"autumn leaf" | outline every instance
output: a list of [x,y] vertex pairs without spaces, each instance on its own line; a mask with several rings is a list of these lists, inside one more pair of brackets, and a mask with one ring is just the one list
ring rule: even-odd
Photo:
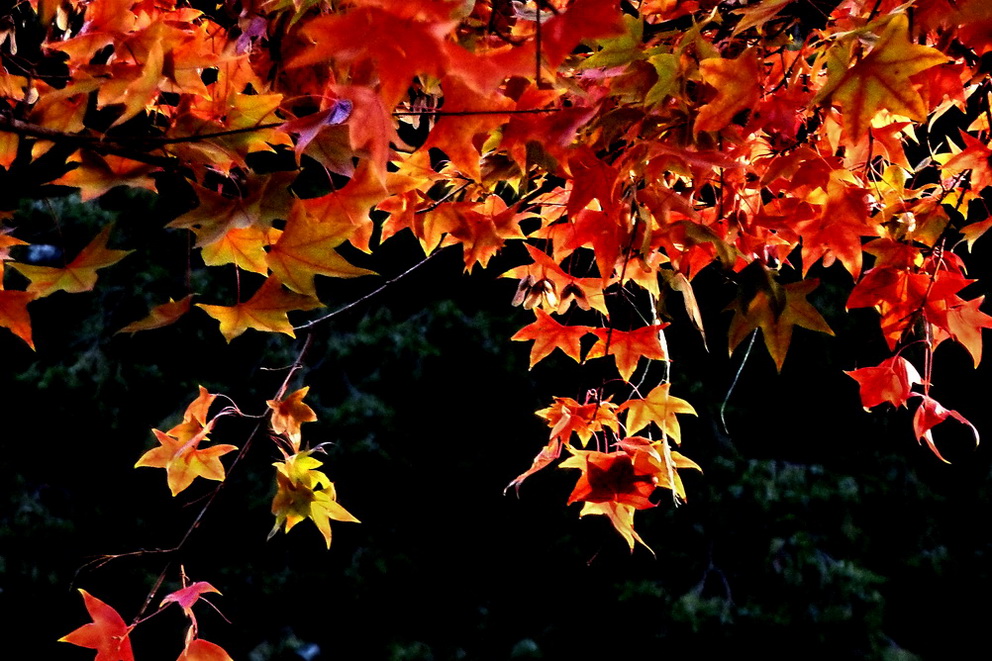
[[174,497],[191,485],[196,476],[211,480],[220,481],[225,480],[225,472],[220,457],[238,448],[228,444],[220,444],[201,449],[197,447],[201,438],[195,438],[185,442],[159,430],[153,429],[154,434],[161,446],[145,452],[134,467],[153,467],[166,469],[168,486]]
[[766,1],[731,11],[731,13],[742,16],[732,33],[736,35],[750,28],[754,27],[761,31],[766,23],[776,17],[787,5],[791,4],[795,0],[766,0]]
[[302,401],[309,391],[309,386],[305,386],[280,400],[268,400],[267,405],[272,411],[270,419],[270,425],[274,433],[286,436],[292,444],[295,450],[299,450],[301,439],[300,427],[302,423],[317,421],[316,412]]
[[668,324],[659,324],[626,331],[615,329],[594,329],[598,339],[587,355],[587,359],[602,357],[606,355],[613,355],[620,374],[625,381],[630,381],[641,357],[651,360],[667,360],[667,355],[660,341],[660,334]]
[[565,326],[552,319],[550,315],[542,310],[534,308],[537,320],[521,329],[511,337],[511,340],[520,341],[535,340],[530,355],[530,368],[557,348],[577,362],[581,360],[580,339],[593,330],[585,326]]
[[86,609],[93,621],[79,628],[59,639],[60,642],[67,642],[78,646],[98,650],[94,661],[134,661],[129,635],[130,629],[116,610],[80,588]]
[[169,302],[153,307],[145,318],[131,323],[117,331],[117,333],[132,333],[164,327],[174,323],[189,311],[193,294],[191,294],[177,301],[169,300]]
[[165,605],[169,603],[177,603],[188,617],[193,618],[192,611],[192,607],[204,593],[214,593],[221,594],[220,591],[207,582],[199,581],[181,589],[168,594],[162,600],[161,605]]
[[970,182],[972,190],[979,192],[992,184],[992,150],[983,142],[962,131],[961,136],[967,148],[945,161],[943,169],[950,174],[959,173],[969,169],[970,173]]
[[303,37],[312,41],[285,63],[289,69],[330,60],[353,67],[372,66],[379,74],[382,99],[387,106],[394,107],[404,95],[413,77],[418,74],[440,75],[444,64],[442,42],[443,36],[452,25],[417,20],[395,14],[375,6],[357,7],[346,14],[325,15],[306,22],[301,31]]
[[952,338],[967,349],[972,356],[975,369],[979,366],[982,356],[982,328],[992,328],[992,317],[982,312],[979,308],[985,297],[981,296],[975,299],[963,301],[958,305],[951,307],[947,310],[947,331]]
[[[202,581],[198,581],[165,596],[160,605],[164,606],[170,603],[175,603],[180,606],[184,613],[191,620],[191,626],[189,632],[190,636],[194,635],[198,627],[197,621],[192,609],[192,606],[206,593],[212,593],[221,594],[220,591],[207,582]],[[189,641],[186,649],[189,650]]]
[[606,516],[615,529],[620,533],[633,551],[635,543],[640,543],[654,555],[654,551],[644,541],[634,529],[633,522],[634,506],[611,501],[607,502],[590,502],[586,501],[579,513],[580,518],[590,514]]
[[530,467],[511,481],[504,489],[504,495],[513,486],[516,490],[518,495],[522,483],[526,478],[549,465],[559,458],[561,451],[562,443],[557,437],[553,437],[546,446],[541,449],[537,456],[533,459]]
[[671,384],[665,383],[655,387],[644,399],[631,399],[620,406],[618,412],[627,411],[626,425],[627,433],[633,435],[653,422],[660,428],[663,433],[669,436],[677,443],[681,442],[680,426],[676,414],[683,414],[697,415],[694,409],[686,400],[671,396],[669,392]]
[[906,405],[912,393],[911,389],[912,385],[922,383],[922,378],[914,366],[902,356],[894,356],[873,367],[866,367],[844,372],[858,382],[862,403],[865,409],[870,409],[886,401],[897,407]]
[[293,327],[289,322],[287,312],[294,310],[309,310],[323,306],[318,299],[284,290],[277,277],[269,277],[248,301],[231,306],[197,304],[201,309],[220,322],[220,330],[228,343],[249,328],[267,332],[280,332],[295,338]]
[[442,117],[421,149],[426,151],[433,147],[441,149],[458,169],[472,179],[478,181],[482,179],[480,165],[481,155],[478,146],[482,141],[475,142],[476,135],[486,136],[509,119],[510,115],[500,115],[495,111],[512,109],[515,103],[505,96],[490,93],[481,94],[472,89],[457,77],[448,76],[441,83],[444,94],[444,110],[451,113],[485,111],[486,114],[464,116]]
[[833,335],[832,331],[818,311],[805,298],[819,285],[819,280],[814,278],[785,285],[782,289],[784,304],[780,312],[776,311],[777,304],[766,291],[759,290],[750,301],[738,302],[735,309],[736,313],[731,323],[729,334],[729,344],[731,353],[750,332],[759,327],[762,331],[764,342],[779,371],[780,371],[791,342],[793,328],[797,326]]
[[11,262],[10,266],[17,270],[30,280],[27,291],[39,298],[49,295],[57,291],[65,291],[69,293],[78,293],[92,290],[97,280],[97,270],[110,266],[121,260],[132,251],[128,250],[113,250],[106,247],[113,225],[108,225],[63,268],[33,265]]
[[79,189],[81,199],[86,202],[101,196],[111,189],[121,185],[128,185],[135,188],[154,190],[154,180],[150,175],[154,168],[145,163],[110,154],[100,155],[84,149],[68,161],[79,165],[53,182],[62,185],[75,187]]
[[974,438],[977,447],[979,440],[979,434],[974,425],[958,412],[944,408],[939,402],[927,395],[918,395],[921,399],[921,403],[914,413],[913,425],[918,441],[925,441],[933,453],[943,462],[949,463],[940,453],[937,449],[932,434],[932,429],[939,424],[950,418],[954,419],[969,428]]
[[209,393],[203,386],[202,386],[198,386],[198,396],[187,406],[182,422],[170,429],[167,434],[185,442],[195,438],[204,436],[208,431],[208,416],[209,410],[218,395]]
[[190,641],[176,661],[232,661],[231,658],[223,648],[216,644],[199,638],[195,638]]
[[865,189],[851,183],[849,173],[843,170],[832,171],[825,193],[821,214],[812,220],[795,224],[803,240],[802,255],[804,277],[815,262],[822,258],[824,267],[830,267],[835,260],[839,260],[855,280],[860,276],[862,264],[861,236],[875,236],[877,231],[868,219],[868,208]]
[[577,435],[583,447],[587,445],[593,435],[607,428],[617,432],[619,425],[616,414],[617,405],[609,401],[593,402],[581,405],[573,399],[565,397],[556,397],[554,403],[551,407],[537,411],[537,415],[545,420],[551,429],[551,439],[559,438],[563,443],[569,443],[573,433]]
[[697,134],[702,131],[718,131],[730,124],[734,116],[743,110],[753,108],[759,99],[761,92],[760,82],[762,77],[755,51],[750,50],[735,58],[706,58],[699,63],[699,70],[705,82],[717,90],[716,98],[700,108],[693,125],[693,132]]
[[323,536],[329,549],[331,542],[330,520],[359,523],[359,521],[338,503],[334,485],[323,472],[315,470],[323,464],[311,456],[314,450],[299,452],[287,457],[285,461],[273,463],[277,470],[277,492],[272,503],[272,512],[276,517],[276,522],[268,536],[269,540],[282,528],[287,532],[304,519],[311,519]]
[[232,229],[244,229],[250,227],[261,219],[258,195],[250,195],[246,197],[230,197],[206,188],[194,185],[193,188],[200,203],[196,208],[172,220],[166,227],[187,229],[197,234],[197,246],[204,247],[219,240]]
[[833,101],[843,108],[844,133],[849,144],[856,144],[866,135],[876,114],[883,108],[917,122],[925,122],[927,109],[911,81],[911,76],[944,63],[948,58],[937,49],[912,43],[909,38],[909,22],[905,13],[895,13],[886,23],[870,52],[851,67],[839,50],[834,52],[835,59],[828,65],[830,77],[820,99],[831,93]]
[[36,298],[35,293],[10,290],[0,290],[0,326],[7,328],[23,340],[34,350],[35,348],[32,336],[31,320],[26,305]]
[[669,448],[666,441],[653,441],[644,437],[630,436],[618,442],[619,446],[631,456],[635,469],[639,473],[651,476],[657,488],[663,488],[671,490],[677,501],[686,502],[687,498],[684,486],[677,469],[690,468],[701,472],[701,468],[697,464],[680,453]]
[[630,506],[636,509],[644,509],[656,506],[649,499],[655,488],[655,483],[649,476],[636,471],[630,456],[624,451],[608,453],[570,449],[572,456],[560,463],[560,468],[579,468],[582,473],[568,500],[568,505],[578,501],[593,502],[613,502]]
[[161,445],[148,451],[136,462],[135,467],[166,468],[168,485],[173,496],[186,489],[197,476],[221,482],[225,479],[225,472],[219,458],[237,448],[232,445],[222,444],[200,449],[199,444],[207,439],[213,425],[213,420],[207,420],[208,410],[216,397],[200,385],[198,397],[186,408],[183,421],[164,433],[157,429],[151,430]]
[[550,312],[564,313],[573,302],[580,308],[585,310],[594,309],[608,317],[608,311],[603,293],[604,281],[600,278],[580,278],[569,275],[548,255],[529,244],[525,244],[534,263],[513,268],[500,276],[521,279],[519,292],[523,297],[515,305],[523,304],[526,309],[540,307]]
[[[305,238],[297,239],[304,242],[319,239],[327,242],[329,233],[343,232],[349,223],[352,229],[345,238],[359,250],[370,252],[369,242],[373,229],[373,224],[369,215],[372,208],[388,197],[389,193],[373,168],[366,159],[356,169],[353,176],[343,188],[320,197],[306,199],[302,201],[310,220],[317,222],[318,226],[312,230],[317,236],[309,239]],[[302,237],[306,237],[306,232],[300,232]]]
[[269,267],[265,250],[277,241],[282,232],[274,228],[264,228],[253,224],[243,228],[233,227],[213,242],[203,246],[200,255],[207,266],[216,266],[231,263],[247,271],[267,275]]
[[554,15],[543,24],[543,33],[542,54],[551,68],[557,68],[564,58],[582,41],[622,36],[626,31],[622,16],[613,0],[576,0],[569,5],[567,11]]
[[355,227],[346,219],[320,221],[308,218],[303,203],[293,206],[284,230],[276,243],[270,247],[267,257],[268,266],[284,285],[295,292],[316,298],[314,279],[316,274],[338,278],[351,278],[375,273],[369,270],[351,265],[334,250],[354,233]]

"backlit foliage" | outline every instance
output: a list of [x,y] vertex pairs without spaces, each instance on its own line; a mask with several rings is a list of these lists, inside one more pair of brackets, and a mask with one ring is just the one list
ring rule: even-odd
[[[668,360],[679,352],[666,341],[662,302],[677,301],[710,350],[733,350],[759,330],[772,362],[781,371],[795,332],[833,332],[809,298],[820,282],[807,274],[816,265],[849,273],[847,307],[874,309],[890,354],[878,365],[853,371],[865,407],[916,405],[913,433],[940,457],[933,431],[947,419],[973,426],[930,396],[933,350],[946,341],[960,344],[980,363],[983,328],[992,327],[981,298],[967,293],[967,252],[990,226],[981,193],[992,183],[989,113],[992,10],[986,0],[892,0],[644,1],[572,0],[505,1],[313,0],[214,4],[151,0],[33,0],[19,4],[0,38],[0,166],[77,189],[88,201],[119,185],[156,190],[167,180],[183,182],[200,202],[169,225],[188,233],[209,277],[236,282],[235,292],[179,290],[123,332],[155,330],[198,308],[214,319],[228,343],[250,330],[294,335],[323,319],[322,278],[377,278],[360,259],[399,232],[412,232],[426,255],[456,245],[467,269],[484,268],[509,241],[526,242],[529,260],[502,274],[518,282],[514,301],[532,316],[512,339],[532,343],[531,368],[558,350],[577,362],[598,361],[616,367],[614,380],[590,384],[583,402],[563,395],[538,413],[550,426],[549,439],[513,487],[552,463],[581,473],[568,501],[607,518],[633,549],[635,511],[687,498],[678,471],[699,466],[673,448],[683,442],[678,417],[696,414],[691,403],[670,392]],[[17,219],[8,209],[0,247],[7,288],[0,289],[0,324],[33,348],[29,305],[40,297],[92,290],[102,269],[133,256],[115,247],[110,226],[61,266],[25,262]],[[330,544],[329,520],[353,521],[301,437],[300,425],[316,416],[302,401],[306,389],[269,401],[271,433],[285,460],[276,464],[275,533],[309,517]],[[154,432],[159,442],[137,465],[164,468],[174,496],[200,477],[219,481],[243,455],[227,444],[208,445],[213,397],[203,390],[175,430]],[[126,627],[115,611],[83,592],[94,622],[64,639],[98,649],[98,659],[131,658]],[[720,270],[738,293],[729,301],[696,301],[692,281],[703,269]],[[727,338],[704,328],[699,306],[726,307],[732,315]],[[220,658],[213,645],[195,637],[195,622],[181,658]],[[915,366],[901,353],[910,344],[922,346],[924,361]],[[66,167],[30,169],[54,153]],[[214,415],[242,413],[233,405]]]

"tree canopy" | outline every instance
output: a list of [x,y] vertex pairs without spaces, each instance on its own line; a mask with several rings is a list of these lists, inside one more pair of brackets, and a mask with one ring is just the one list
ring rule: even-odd
[[[992,325],[976,286],[986,267],[971,251],[992,224],[984,194],[992,184],[991,11],[983,0],[690,2],[577,0],[490,1],[320,0],[208,3],[167,0],[33,0],[14,4],[0,27],[0,253],[4,267],[0,311],[8,352],[44,349],[45,317],[75,311],[68,295],[97,291],[116,270],[140,273],[103,305],[151,305],[110,330],[137,337],[181,322],[219,333],[232,352],[253,333],[284,335],[299,342],[266,345],[289,365],[270,395],[246,401],[231,387],[198,387],[168,403],[182,418],[156,430],[134,466],[156,469],[172,497],[213,480],[170,555],[183,550],[233,471],[254,460],[250,447],[270,440],[272,499],[271,537],[303,523],[315,526],[328,548],[342,522],[358,522],[345,468],[329,480],[325,445],[306,433],[318,416],[306,377],[330,325],[344,313],[396,286],[441,253],[460,252],[460,269],[506,278],[506,305],[525,310],[511,340],[529,343],[529,366],[539,375],[566,368],[571,380],[536,412],[547,428],[505,489],[524,490],[556,466],[574,478],[566,503],[609,522],[630,549],[655,543],[635,530],[635,513],[690,500],[685,477],[707,468],[684,443],[683,425],[702,409],[684,385],[697,357],[707,351],[765,361],[779,373],[790,365],[801,337],[830,336],[856,316],[870,339],[839,361],[850,376],[850,408],[913,408],[902,434],[930,448],[936,461],[964,458],[980,434],[935,367],[952,345],[976,369],[982,361],[982,330]],[[174,591],[161,588],[178,570],[168,567],[129,624],[112,606],[82,591],[92,621],[62,639],[97,651],[98,659],[131,659],[131,631],[175,603],[189,620],[181,659],[228,659],[222,648],[200,637],[196,617],[215,586],[183,572]],[[72,192],[85,204],[117,196],[155,205],[167,221],[125,232],[95,206],[83,220],[63,223],[53,203]],[[216,428],[235,418],[258,425],[241,440],[218,436]],[[722,421],[737,377],[712,418]],[[441,423],[455,415],[442,408],[426,413]]]

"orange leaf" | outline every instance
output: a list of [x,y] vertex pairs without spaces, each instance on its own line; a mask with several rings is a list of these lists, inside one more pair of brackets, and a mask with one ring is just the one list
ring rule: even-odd
[[581,405],[573,399],[565,397],[556,397],[553,405],[536,413],[540,417],[546,420],[551,429],[551,439],[559,438],[563,443],[569,443],[573,432],[578,436],[583,447],[587,445],[593,434],[602,431],[604,427],[617,431],[619,424],[616,415],[617,406],[610,401],[594,402]]
[[532,368],[535,364],[548,355],[556,348],[560,349],[575,361],[580,363],[580,339],[593,330],[588,326],[566,326],[558,323],[541,309],[533,309],[538,319],[518,331],[511,339],[517,341],[536,340],[530,354],[530,367]]
[[197,304],[205,312],[219,321],[222,335],[229,342],[249,328],[267,332],[280,332],[295,338],[293,327],[289,322],[287,312],[291,310],[309,310],[323,306],[320,301],[312,297],[285,291],[278,279],[274,276],[267,279],[248,301],[232,306]]
[[267,404],[272,411],[270,422],[271,427],[274,433],[284,435],[290,440],[294,448],[298,450],[301,442],[301,423],[317,421],[316,412],[302,401],[309,391],[309,385],[298,390],[281,400],[268,400]]
[[979,307],[986,297],[982,296],[975,299],[964,301],[959,305],[947,309],[947,328],[952,338],[966,348],[972,356],[976,369],[982,359],[982,328],[992,328],[992,317],[980,311]]
[[[134,467],[154,467],[166,469],[168,485],[173,496],[186,489],[197,476],[221,482],[225,479],[225,470],[219,458],[225,454],[237,449],[234,445],[224,444],[216,445],[203,449],[196,448],[199,442],[205,435],[184,442],[157,429],[152,429],[161,446],[145,452]],[[209,431],[209,426],[203,432]]]
[[378,178],[372,166],[365,160],[357,167],[353,176],[346,185],[339,190],[320,197],[307,199],[303,201],[307,213],[313,221],[325,224],[336,232],[341,231],[350,223],[351,231],[345,238],[357,248],[365,252],[370,252],[369,243],[373,227],[369,214],[371,209],[389,196],[389,192]]
[[594,332],[599,339],[587,355],[587,359],[602,357],[608,353],[614,356],[619,371],[624,380],[629,382],[642,356],[652,360],[667,360],[667,356],[661,344],[659,335],[668,323],[643,327],[630,331],[622,331],[615,329],[596,329]]
[[7,328],[23,340],[34,350],[30,316],[25,306],[36,297],[34,293],[10,290],[0,290],[0,326]]
[[825,267],[831,266],[838,259],[856,280],[860,275],[862,264],[862,249],[860,237],[876,235],[876,231],[869,223],[865,189],[846,181],[846,170],[832,171],[826,191],[826,199],[819,217],[813,220],[795,224],[803,240],[802,255],[804,276],[815,262],[821,258]]
[[442,150],[457,169],[475,181],[481,181],[480,152],[475,136],[485,136],[509,120],[510,115],[499,115],[494,111],[512,109],[515,104],[509,98],[489,92],[481,94],[470,88],[458,78],[448,76],[441,82],[444,93],[444,110],[451,113],[485,111],[490,114],[444,117],[438,118],[436,126],[430,133],[426,142],[420,149],[425,152],[433,147]]
[[184,443],[198,436],[203,436],[209,431],[207,417],[209,410],[217,395],[209,393],[203,386],[199,386],[199,393],[196,399],[191,402],[184,413],[183,421],[166,432]]
[[134,661],[129,635],[130,630],[118,612],[104,602],[92,596],[84,590],[80,589],[86,609],[93,621],[79,628],[59,639],[60,642],[67,642],[78,646],[98,650],[94,661]]
[[357,7],[346,14],[325,15],[306,22],[300,32],[304,38],[309,38],[313,43],[306,45],[285,63],[288,69],[331,60],[354,67],[371,65],[380,80],[382,101],[389,107],[395,107],[406,93],[412,79],[418,74],[441,75],[443,61],[443,36],[453,24],[424,22],[401,17],[377,7]]
[[145,318],[131,323],[117,331],[117,333],[127,332],[131,333],[160,328],[174,323],[190,309],[192,294],[177,301],[170,300],[169,302],[153,307]]
[[39,298],[61,290],[71,293],[76,293],[93,290],[97,279],[97,270],[114,264],[133,251],[127,250],[113,250],[106,247],[112,227],[108,225],[69,263],[63,268],[48,267],[11,262],[10,266],[16,269],[32,282],[26,290]]
[[831,77],[825,90],[832,93],[833,100],[843,108],[844,135],[848,144],[857,144],[868,133],[873,117],[884,108],[917,122],[924,122],[928,110],[910,79],[912,75],[946,62],[948,58],[937,49],[912,43],[909,38],[909,22],[905,13],[896,13],[888,20],[871,51],[853,66],[838,60],[832,67]]
[[564,313],[574,301],[578,307],[586,310],[594,309],[609,317],[603,293],[603,280],[599,278],[578,278],[568,274],[550,257],[530,244],[524,244],[534,263],[511,269],[500,276],[522,279],[519,292],[524,298],[513,303],[516,305],[523,304],[526,309],[541,307],[552,312]]
[[806,300],[806,296],[819,285],[818,279],[808,279],[786,285],[782,288],[784,295],[784,309],[779,313],[774,309],[775,305],[766,291],[759,290],[751,300],[745,303],[737,302],[735,316],[731,323],[729,334],[731,353],[753,329],[761,328],[765,344],[779,371],[780,371],[790,344],[793,327],[798,326],[833,335],[832,331],[818,311]]
[[700,108],[696,117],[693,127],[694,134],[704,131],[718,131],[730,124],[734,116],[743,110],[753,108],[760,98],[762,74],[755,50],[750,50],[735,58],[710,58],[702,60],[699,64],[699,69],[704,81],[716,89],[718,93],[714,99]]
[[124,185],[151,190],[155,189],[154,179],[149,174],[154,168],[150,165],[111,154],[101,155],[88,151],[82,151],[69,162],[79,162],[78,166],[53,182],[54,183],[79,188],[82,200],[86,202],[98,197],[117,186]]
[[268,263],[265,249],[275,243],[281,233],[279,229],[265,228],[253,224],[244,228],[233,227],[216,240],[202,247],[201,256],[206,265],[215,266],[232,263],[242,269],[264,275],[268,274]]
[[619,441],[619,446],[630,455],[637,473],[648,475],[652,478],[657,488],[670,489],[676,497],[682,501],[686,501],[686,493],[677,469],[682,468],[691,468],[701,472],[701,468],[694,462],[678,452],[669,450],[664,441],[652,441],[643,437],[633,436]]
[[318,274],[330,277],[351,278],[375,273],[352,265],[332,249],[349,239],[356,229],[347,219],[332,219],[323,222],[308,218],[303,204],[296,204],[290,212],[285,229],[277,242],[271,246],[267,256],[268,266],[284,285],[298,293],[316,297],[314,275]]
[[520,485],[526,478],[547,466],[558,458],[560,455],[562,444],[555,436],[538,454],[532,461],[531,466],[524,472],[519,475],[506,486],[504,490],[504,496],[510,487],[515,487],[519,496]]
[[[954,174],[967,170],[971,171],[970,180],[971,188],[976,192],[980,192],[986,187],[992,185],[992,167],[990,167],[990,159],[992,159],[992,151],[981,141],[962,131],[961,136],[966,146],[964,150],[950,158],[944,164],[944,170],[949,174]],[[973,241],[969,239],[969,249]]]
[[227,654],[225,650],[218,645],[202,639],[192,639],[184,649],[176,661],[232,661],[231,657]]

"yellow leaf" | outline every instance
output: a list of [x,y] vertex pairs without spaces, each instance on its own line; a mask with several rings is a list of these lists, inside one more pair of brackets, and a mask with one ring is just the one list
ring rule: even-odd
[[[841,66],[834,61],[829,67],[832,80],[828,80],[826,90],[832,90],[832,100],[843,108],[844,135],[848,144],[856,144],[866,135],[876,114],[884,109],[917,122],[925,121],[928,108],[911,82],[910,76],[946,62],[948,58],[937,49],[911,43],[909,39],[909,22],[906,14],[895,14],[889,20],[871,51],[853,66]],[[843,59],[839,50],[834,50],[831,57]]]
[[177,301],[170,300],[169,302],[153,307],[145,318],[131,323],[117,331],[117,333],[129,332],[129,333],[160,328],[175,323],[178,319],[189,311],[192,297],[192,293]]
[[284,290],[278,279],[274,276],[267,279],[248,301],[232,306],[197,304],[202,309],[220,322],[220,329],[225,338],[229,342],[249,328],[269,332],[280,332],[295,338],[293,327],[289,322],[287,312],[291,310],[308,310],[323,306],[321,302],[315,298]]
[[303,451],[290,456],[283,462],[273,463],[277,470],[277,491],[272,504],[272,512],[276,517],[276,522],[268,537],[272,538],[282,527],[286,533],[298,523],[307,518],[312,520],[325,539],[328,549],[331,543],[330,520],[360,523],[359,520],[337,503],[334,485],[323,472],[314,470],[323,464],[311,457],[312,451]]
[[205,264],[209,266],[217,266],[232,263],[242,269],[264,275],[268,274],[268,267],[265,249],[277,240],[282,231],[272,228],[264,228],[254,224],[244,228],[233,227],[217,240],[203,247],[201,255]]
[[297,293],[316,297],[314,275],[318,274],[330,277],[349,278],[375,274],[369,270],[353,266],[333,250],[354,234],[355,228],[347,218],[340,218],[321,221],[308,217],[303,204],[296,204],[291,211],[284,231],[267,255],[268,267],[285,285]]
[[106,245],[112,228],[109,224],[68,264],[63,268],[33,265],[11,262],[10,266],[20,272],[31,281],[27,291],[40,298],[61,290],[71,293],[77,293],[93,290],[97,279],[97,270],[111,265],[121,260],[132,251],[107,249]]
[[632,435],[653,422],[677,443],[681,442],[680,428],[676,414],[686,414],[697,415],[694,409],[687,401],[669,395],[670,384],[666,383],[656,387],[643,399],[632,399],[621,405],[620,410],[628,410],[626,422],[627,433]]

